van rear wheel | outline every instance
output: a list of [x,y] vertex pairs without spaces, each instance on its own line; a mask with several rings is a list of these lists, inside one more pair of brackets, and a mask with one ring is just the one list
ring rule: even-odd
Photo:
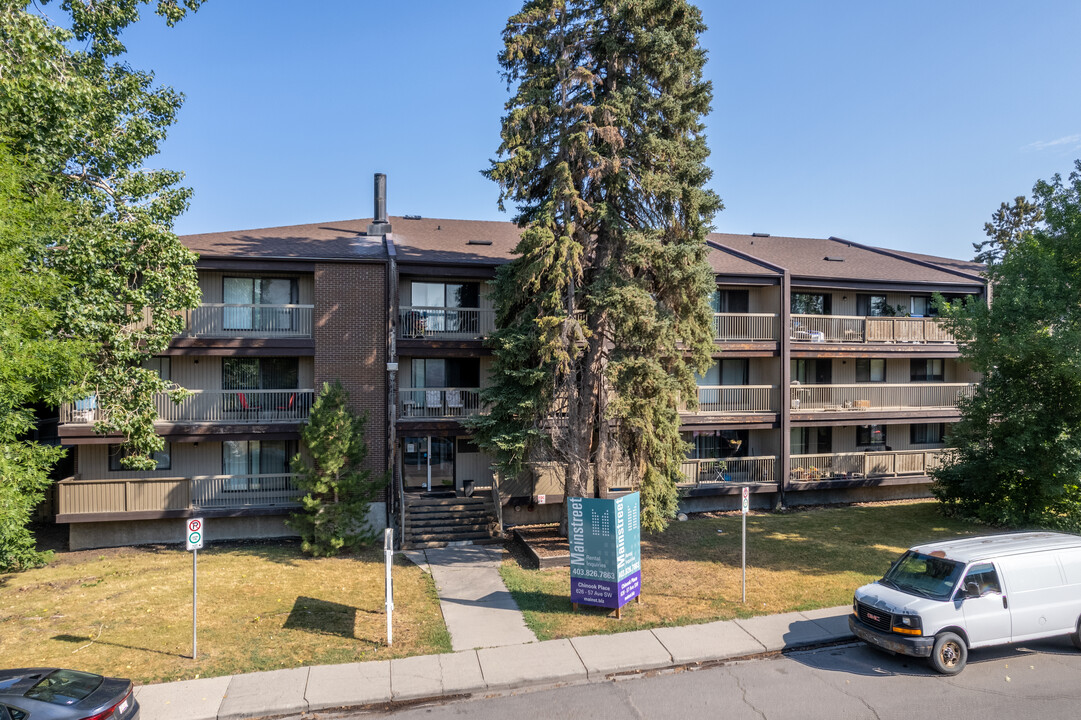
[[945,632],[937,636],[931,654],[930,663],[935,670],[941,674],[952,675],[959,673],[965,666],[967,662],[967,648],[963,639],[955,633]]
[[1070,637],[1072,642],[1077,649],[1081,651],[1081,619],[1079,619],[1078,626],[1074,633],[1072,633]]

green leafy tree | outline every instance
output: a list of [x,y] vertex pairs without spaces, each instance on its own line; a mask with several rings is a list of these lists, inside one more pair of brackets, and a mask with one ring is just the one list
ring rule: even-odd
[[[64,0],[56,6],[47,2],[31,13],[28,2],[16,0],[0,3],[0,129],[13,154],[25,162],[30,172],[23,190],[31,196],[54,194],[67,205],[64,226],[47,250],[49,265],[64,278],[64,291],[55,301],[55,324],[58,335],[86,341],[90,365],[79,383],[85,393],[97,395],[98,431],[123,433],[132,452],[123,460],[130,468],[153,468],[153,455],[164,443],[154,432],[155,395],[178,391],[141,365],[150,357],[165,350],[172,336],[183,329],[182,311],[198,304],[199,295],[193,256],[172,233],[173,220],[186,209],[191,191],[180,185],[181,173],[144,167],[157,152],[181,104],[183,97],[168,87],[155,86],[153,74],[134,69],[119,59],[125,52],[120,33],[139,18],[140,7],[151,4],[170,26],[201,5],[201,0]],[[60,21],[49,16],[57,9]]]
[[374,533],[366,522],[371,500],[387,480],[383,477],[372,480],[371,471],[361,468],[368,452],[364,431],[368,417],[355,415],[348,407],[349,394],[336,382],[332,385],[325,383],[312,408],[308,422],[300,433],[307,455],[298,454],[291,460],[299,488],[303,493],[301,510],[291,515],[286,523],[301,535],[303,551],[314,556],[334,556],[341,550],[366,545],[374,539]]
[[[1050,182],[1037,182],[1032,205],[1043,217],[1011,236],[1007,251],[993,257],[986,271],[994,292],[990,307],[979,302],[947,309],[947,316],[961,346],[961,356],[984,376],[972,399],[962,405],[962,419],[950,428],[948,462],[936,471],[933,491],[950,513],[974,517],[995,525],[1055,527],[1081,531],[1081,160],[1067,182],[1056,174]],[[1031,210],[1024,213],[1031,218],[1037,214]]]
[[708,295],[715,285],[703,242],[720,201],[705,185],[710,176],[702,119],[709,109],[712,86],[701,77],[706,55],[697,41],[704,28],[698,9],[682,0],[532,0],[508,20],[500,63],[513,92],[503,119],[499,157],[485,173],[500,185],[500,206],[513,201],[522,232],[515,259],[499,272],[494,288],[498,328],[491,341],[495,357],[491,386],[484,396],[492,412],[471,422],[476,436],[504,473],[517,474],[527,462],[554,461],[564,468],[567,495],[584,495],[592,478],[600,496],[612,485],[632,484],[641,490],[643,526],[662,530],[676,511],[678,471],[687,449],[679,434],[679,403],[696,404],[695,369],[704,372],[713,346]]
[[49,470],[62,453],[62,448],[42,445],[27,439],[35,421],[33,403],[57,403],[74,398],[78,382],[88,369],[84,359],[88,348],[82,343],[57,337],[55,305],[66,289],[63,279],[46,261],[49,243],[63,228],[65,206],[55,194],[27,195],[24,190],[30,181],[29,173],[0,145],[0,389],[0,572],[16,571],[44,563],[49,554],[36,552],[34,538],[26,526],[50,481]]

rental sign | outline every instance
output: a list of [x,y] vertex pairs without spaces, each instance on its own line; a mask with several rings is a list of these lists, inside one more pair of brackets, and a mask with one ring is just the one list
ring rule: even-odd
[[569,498],[568,530],[570,551],[571,603],[618,609],[641,593],[640,512],[639,493],[635,492],[615,499]]

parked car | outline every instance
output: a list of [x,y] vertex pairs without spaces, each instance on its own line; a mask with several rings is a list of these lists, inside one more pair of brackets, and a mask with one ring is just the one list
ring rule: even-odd
[[953,675],[964,669],[970,649],[1069,635],[1077,648],[1081,650],[1081,536],[1046,532],[1027,532],[936,542],[911,548],[894,563],[882,579],[856,589],[849,624],[853,634],[872,645],[895,653],[928,658],[935,671]]
[[126,679],[114,678],[79,671],[54,668],[24,668],[0,671],[0,720],[137,720],[140,708],[134,697],[132,681]]

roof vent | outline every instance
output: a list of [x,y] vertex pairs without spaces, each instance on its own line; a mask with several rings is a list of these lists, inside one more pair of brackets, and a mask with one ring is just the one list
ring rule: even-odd
[[410,220],[418,220],[422,219],[422,215],[405,215],[404,214],[403,219]]
[[488,246],[492,245],[492,240],[485,240],[471,239],[467,241],[467,245],[481,245]]
[[753,232],[751,237],[755,237],[764,238],[770,237],[770,234],[768,233]]
[[843,262],[846,260],[842,257],[830,256],[825,256],[823,260],[830,262]]

